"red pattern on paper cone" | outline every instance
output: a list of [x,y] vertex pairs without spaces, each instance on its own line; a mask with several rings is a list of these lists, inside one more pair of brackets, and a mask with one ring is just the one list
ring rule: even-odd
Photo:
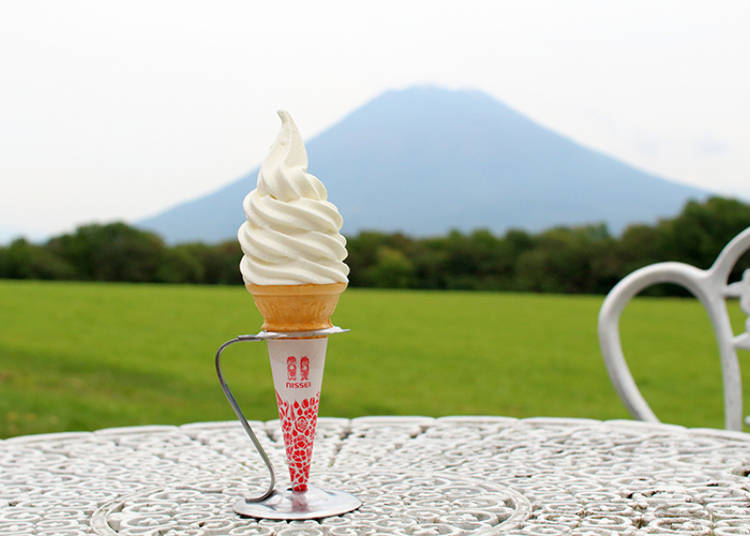
[[286,451],[286,456],[293,491],[303,491],[307,490],[313,448],[313,444],[318,413],[320,393],[311,398],[305,399],[300,402],[296,401],[290,402],[283,400],[277,391],[276,396]]

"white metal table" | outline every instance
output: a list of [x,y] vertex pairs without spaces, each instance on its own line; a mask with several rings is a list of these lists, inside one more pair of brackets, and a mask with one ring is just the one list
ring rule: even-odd
[[[332,535],[404,534],[423,535],[499,534],[549,535],[654,534],[737,535],[750,533],[750,435],[720,430],[702,430],[628,421],[462,417],[435,419],[416,417],[368,417],[352,420],[323,418],[319,420],[311,481],[355,493],[365,502],[359,510],[340,517],[301,522],[256,521],[236,515],[230,507],[237,497],[262,488],[268,476],[238,422],[110,429],[89,433],[70,433],[20,437],[0,441],[0,534],[5,535],[283,535]],[[279,473],[284,474],[284,450],[277,421],[253,424]]]

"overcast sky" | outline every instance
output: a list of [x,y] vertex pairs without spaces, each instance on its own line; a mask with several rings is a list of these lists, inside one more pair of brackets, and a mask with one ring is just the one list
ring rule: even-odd
[[0,2],[0,242],[19,232],[35,238],[72,229],[75,225],[92,221],[139,220],[176,203],[212,191],[258,165],[278,131],[277,108],[291,111],[305,138],[312,137],[384,90],[422,83],[483,90],[539,122],[573,138],[661,176],[750,200],[750,30],[750,1],[687,1],[445,2],[349,2],[153,1],[32,1]]

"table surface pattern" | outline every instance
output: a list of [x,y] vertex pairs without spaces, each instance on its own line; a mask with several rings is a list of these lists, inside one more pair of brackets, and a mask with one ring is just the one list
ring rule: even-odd
[[[356,494],[365,504],[355,512],[318,521],[293,522],[259,521],[237,516],[230,507],[238,497],[262,490],[267,478],[264,467],[238,422],[108,429],[90,433],[72,433],[19,437],[0,441],[0,534],[5,535],[252,535],[315,535],[350,536],[386,534],[437,535],[484,534],[562,535],[649,534],[750,535],[750,435],[720,430],[693,429],[628,421],[595,421],[572,419],[516,419],[497,417],[368,417],[356,419],[319,419],[310,483]],[[278,421],[252,423],[284,484],[284,449]]]

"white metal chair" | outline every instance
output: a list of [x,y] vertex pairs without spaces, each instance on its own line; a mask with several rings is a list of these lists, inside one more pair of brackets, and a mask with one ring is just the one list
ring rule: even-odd
[[[690,265],[676,262],[666,262],[650,265],[637,270],[622,279],[608,294],[600,310],[598,328],[600,346],[611,381],[629,411],[635,418],[646,421],[658,422],[657,418],[639,391],[628,368],[622,350],[619,332],[619,318],[628,301],[645,288],[658,283],[673,283],[683,286],[699,299],[708,312],[718,342],[724,387],[725,427],[731,430],[741,430],[743,421],[742,389],[740,371],[737,356],[737,349],[750,349],[750,270],[745,270],[741,281],[728,284],[728,278],[733,268],[741,256],[750,249],[750,226],[728,243],[708,270],[701,270]],[[725,299],[739,297],[742,310],[749,315],[746,325],[747,332],[735,336],[732,330]]]

